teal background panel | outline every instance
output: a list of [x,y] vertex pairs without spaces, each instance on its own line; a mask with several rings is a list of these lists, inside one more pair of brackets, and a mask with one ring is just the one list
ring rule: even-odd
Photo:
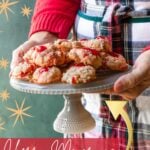
[[[10,86],[9,81],[10,64],[12,56],[12,51],[25,41],[27,40],[30,25],[30,21],[32,16],[35,0],[0,0],[0,137],[62,137],[62,134],[57,133],[53,129],[53,123],[59,111],[62,109],[64,100],[63,100],[62,96],[54,95],[42,95],[30,94],[17,91]],[[19,115],[21,111],[21,115]]]

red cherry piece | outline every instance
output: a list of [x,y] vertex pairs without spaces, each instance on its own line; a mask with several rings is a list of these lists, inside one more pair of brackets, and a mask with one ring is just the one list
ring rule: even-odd
[[76,84],[77,82],[76,81],[76,77],[73,76],[72,79],[72,84]]
[[75,67],[81,67],[86,66],[82,63],[78,64],[74,64]]
[[34,63],[32,66],[31,64],[31,71],[34,71],[35,67]]
[[47,72],[48,71],[48,67],[45,67],[41,69],[40,72],[40,73]]
[[83,58],[84,56],[84,59],[87,55],[88,57],[88,54],[84,54]]
[[25,72],[21,72],[20,76],[23,77],[27,75],[29,73]]
[[96,49],[86,48],[86,47],[82,49],[84,49],[92,53],[92,54],[97,56],[100,55],[99,51],[95,50]]
[[46,46],[42,46],[42,45],[38,47],[37,52],[42,52],[48,48]]

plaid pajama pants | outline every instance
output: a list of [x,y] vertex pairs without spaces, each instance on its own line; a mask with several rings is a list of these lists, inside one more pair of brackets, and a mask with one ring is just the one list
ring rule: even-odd
[[[78,13],[76,18],[75,27],[76,35],[78,39],[86,38],[89,39],[94,38],[99,35],[103,35],[107,36],[111,39],[112,43],[112,50],[124,55],[128,62],[128,63],[132,65],[141,52],[141,49],[149,44],[150,44],[150,0],[142,0],[144,1],[136,0],[100,0],[82,0],[81,4],[81,8]],[[127,129],[126,125],[124,121],[120,116],[116,122],[112,117],[106,106],[105,101],[109,99],[109,95],[89,94],[83,94],[84,104],[86,109],[92,114],[96,121],[96,128],[90,131],[83,134],[83,137],[96,138],[105,138],[114,137],[120,139],[119,144],[120,149],[126,149],[127,141]],[[128,105],[126,106],[126,110],[128,113],[134,129],[134,140],[133,149],[146,150],[150,150],[150,90],[148,89],[142,93],[136,100],[128,102]],[[115,100],[120,97],[111,97]]]

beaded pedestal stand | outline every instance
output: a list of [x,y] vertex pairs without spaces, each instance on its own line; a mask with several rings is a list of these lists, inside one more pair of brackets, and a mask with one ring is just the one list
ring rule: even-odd
[[73,133],[79,134],[87,131],[95,127],[95,122],[89,112],[87,112],[82,104],[81,99],[82,93],[90,93],[98,91],[101,91],[112,87],[115,81],[121,76],[131,71],[131,70],[130,66],[127,71],[123,72],[116,72],[102,71],[97,73],[97,79],[94,81],[88,83],[75,85],[71,85],[63,83],[59,83],[44,85],[39,85],[20,80],[10,79],[10,83],[13,88],[20,91],[29,93],[38,94],[59,95],[63,95],[65,101],[64,103],[64,107],[55,120],[53,126],[55,131],[66,134],[75,134]]

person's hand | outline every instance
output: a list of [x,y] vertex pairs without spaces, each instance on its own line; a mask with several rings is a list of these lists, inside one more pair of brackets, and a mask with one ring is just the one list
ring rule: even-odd
[[57,36],[48,32],[44,31],[42,32],[38,32],[33,34],[29,39],[29,40],[25,42],[13,51],[12,57],[12,61],[10,66],[11,70],[19,63],[23,61],[23,55],[32,47],[37,45],[44,44],[48,42],[52,42],[57,39]]
[[107,90],[103,92],[106,94],[113,94],[122,96],[124,99],[128,100],[132,100],[134,99],[141,94],[144,90],[150,86],[150,50],[141,54],[137,59],[133,67],[133,70],[129,73],[120,77],[114,84],[114,85],[113,89]]

